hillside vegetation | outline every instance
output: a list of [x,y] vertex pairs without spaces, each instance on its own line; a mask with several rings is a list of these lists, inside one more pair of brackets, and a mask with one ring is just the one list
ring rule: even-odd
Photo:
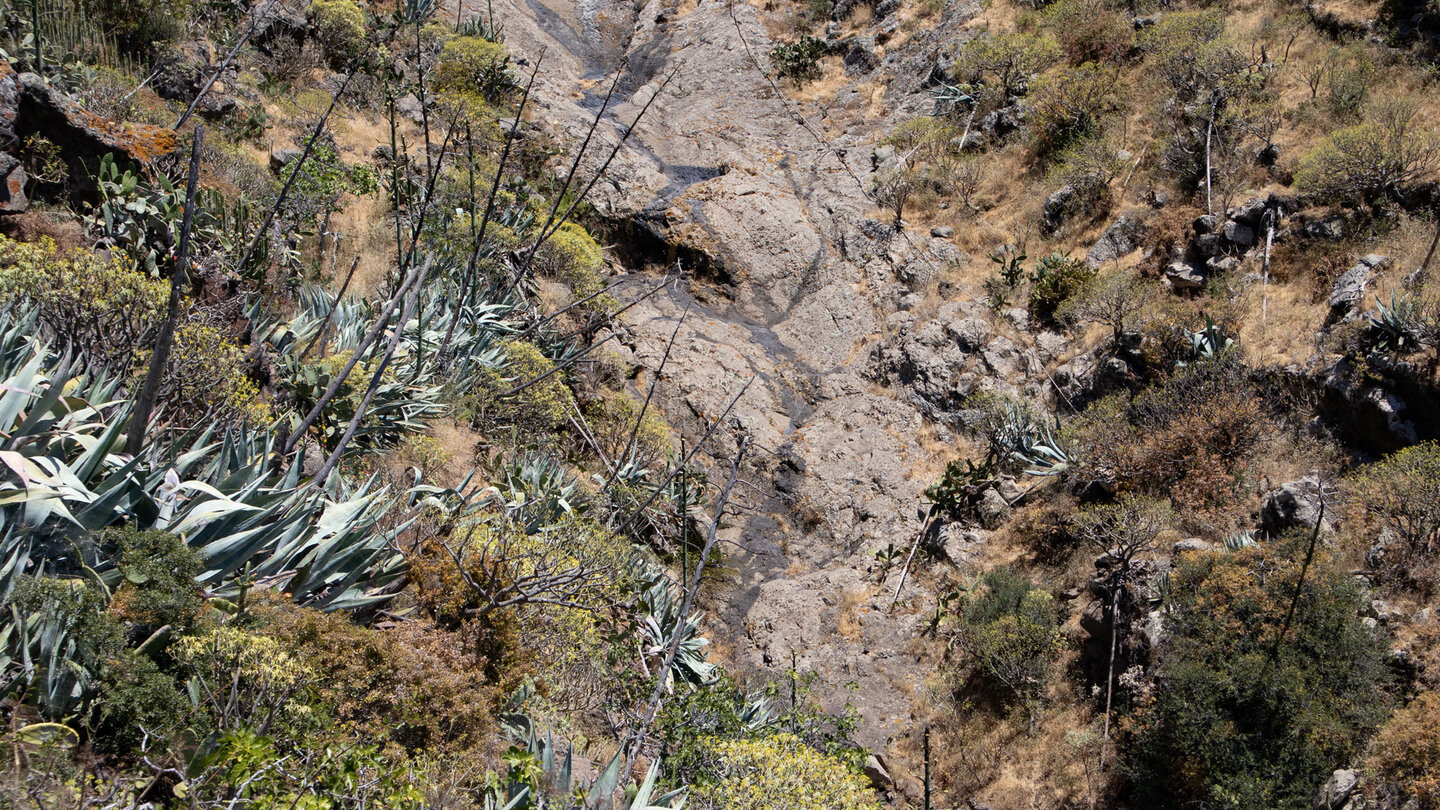
[[[0,699],[4,808],[822,808],[1440,808],[1440,35],[1435,1],[1364,3],[894,0],[751,4],[771,40],[743,46],[764,72],[755,85],[861,185],[864,221],[826,236],[848,263],[891,262],[872,285],[875,331],[850,353],[872,395],[919,414],[924,506],[903,532],[860,545],[862,589],[819,593],[839,644],[870,651],[864,624],[878,613],[910,622],[893,644],[922,679],[895,728],[864,728],[875,687],[841,660],[812,672],[797,655],[749,668],[736,650],[762,628],[731,622],[741,589],[789,575],[731,539],[768,515],[786,543],[843,519],[789,442],[833,389],[790,384],[788,444],[768,447],[744,403],[747,392],[800,373],[773,356],[718,410],[678,396],[669,361],[702,341],[680,329],[746,294],[733,247],[686,243],[670,200],[641,216],[615,213],[653,102],[703,85],[637,57],[558,95],[583,98],[589,128],[562,125],[542,54],[492,7],[400,2],[14,0],[0,26]],[[626,319],[670,296],[687,303],[650,358]],[[828,125],[865,142],[864,167],[816,134]],[[692,5],[659,3],[645,21],[695,13]],[[752,189],[729,201],[756,211],[772,203]],[[765,330],[728,312],[759,343]]]

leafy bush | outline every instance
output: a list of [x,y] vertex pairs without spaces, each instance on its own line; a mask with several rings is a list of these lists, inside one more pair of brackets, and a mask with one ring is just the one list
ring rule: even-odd
[[1025,33],[1012,33],[1000,35],[983,35],[965,43],[954,60],[952,70],[961,80],[995,87],[1000,94],[999,102],[1013,95],[1023,95],[1031,78],[1054,65],[1060,58],[1059,48],[1051,38]]
[[1220,506],[1234,498],[1267,430],[1268,420],[1246,371],[1227,351],[1217,357],[1190,364],[1131,399],[1118,395],[1099,401],[1086,410],[1078,426],[1080,464],[1078,475],[1111,489],[1169,497],[1180,507]]
[[507,98],[517,86],[510,72],[510,57],[503,45],[475,36],[457,36],[445,42],[433,75],[434,89],[456,101],[472,105],[495,104]]
[[1414,796],[1422,810],[1432,810],[1440,806],[1440,692],[1426,692],[1395,713],[1375,739],[1370,760],[1384,787],[1405,797]]
[[778,44],[771,49],[769,57],[778,75],[791,78],[797,88],[821,76],[819,60],[828,53],[829,48],[824,40],[806,34],[796,42]]
[[[532,265],[538,273],[559,280],[568,286],[575,297],[580,298],[597,292],[605,286],[599,272],[604,268],[603,253],[601,247],[582,226],[568,221],[556,231],[537,251]],[[592,306],[606,295],[591,301]]]
[[1359,621],[1360,594],[1355,582],[1321,553],[1309,567],[1291,620],[1286,620],[1303,569],[1304,549],[1291,543],[1274,546],[1251,546],[1233,552],[1185,555],[1171,575],[1166,634],[1153,700],[1122,725],[1121,751],[1138,806],[1308,809],[1315,790],[1334,769],[1345,766],[1386,711],[1388,679],[1381,642]]
[[44,337],[74,351],[94,366],[125,372],[135,367],[141,350],[148,344],[152,330],[159,324],[169,295],[168,285],[140,271],[121,258],[104,259],[90,251],[77,248],[63,253],[49,237],[27,244],[0,235],[0,303],[28,304],[36,309],[44,329]]
[[178,537],[168,532],[154,530],[140,531],[131,526],[112,530],[105,535],[104,542],[117,545],[117,564],[124,577],[111,603],[111,611],[124,620],[148,628],[147,632],[168,625],[175,634],[184,633],[195,622],[202,603],[195,580],[202,570],[199,556]]
[[328,674],[316,685],[317,699],[342,725],[366,738],[388,740],[410,751],[464,751],[479,748],[493,731],[492,709],[496,700],[496,686],[487,679],[487,666],[477,666],[472,651],[465,650],[457,637],[444,633],[425,621],[402,622],[384,632],[360,626],[341,614],[299,608],[272,597],[260,602],[251,614],[262,629],[286,640],[305,667]]
[[878,810],[879,805],[865,778],[838,760],[815,750],[792,734],[778,734],[757,739],[717,740],[713,747],[716,769],[711,781],[706,781],[695,787],[693,794],[697,806],[703,810],[768,810],[779,807],[805,808],[809,810]]
[[1400,450],[1381,461],[1362,468],[1350,483],[1350,489],[1356,503],[1365,514],[1390,530],[1405,547],[1407,554],[1431,556],[1440,548],[1440,443],[1426,442]]
[[1097,134],[1105,117],[1118,108],[1122,95],[1115,71],[1092,61],[1073,68],[1064,68],[1041,77],[1032,88],[1030,114],[1038,152],[1043,156],[1054,154],[1080,140]]
[[358,56],[366,45],[366,30],[364,13],[354,0],[313,0],[308,9],[308,16],[316,37],[333,63],[341,64]]
[[269,407],[261,400],[258,387],[247,373],[249,362],[245,351],[220,329],[202,322],[190,321],[177,326],[172,352],[161,385],[160,401],[172,409],[168,416],[179,424],[192,424],[203,418],[225,421],[241,420],[256,425],[267,425],[271,418]]
[[1057,251],[1039,259],[1031,278],[1032,286],[1028,301],[1028,309],[1031,317],[1041,324],[1054,322],[1056,312],[1065,301],[1083,290],[1095,275],[1095,271],[1089,268],[1083,260],[1066,257]]
[[968,597],[959,605],[962,627],[958,638],[961,646],[991,683],[1025,706],[1033,719],[1049,666],[1062,646],[1053,596],[1037,588],[1024,576],[1008,568],[1001,568],[986,574],[981,595]]
[[1295,177],[1297,188],[1323,199],[1346,203],[1359,201],[1372,204],[1400,195],[1407,185],[1427,179],[1440,167],[1440,138],[1420,120],[1414,107],[1403,103],[1381,105],[1364,123],[1332,133],[1304,157]]
[[1132,48],[1135,36],[1134,28],[1127,15],[1122,13],[1120,5],[1109,0],[1060,0],[1046,9],[1044,17],[1047,27],[1054,32],[1067,59],[1074,64],[1089,62],[1118,62],[1125,58]]

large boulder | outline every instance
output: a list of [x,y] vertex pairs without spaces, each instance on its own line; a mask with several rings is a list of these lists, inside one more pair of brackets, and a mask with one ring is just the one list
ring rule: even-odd
[[1388,262],[1388,257],[1377,254],[1367,254],[1359,259],[1357,263],[1339,276],[1333,284],[1328,300],[1331,321],[1340,319],[1351,312],[1364,296],[1367,287],[1377,271]]
[[1260,521],[1263,528],[1271,534],[1277,534],[1294,527],[1313,527],[1320,517],[1321,492],[1319,479],[1315,476],[1308,476],[1299,480],[1285,483],[1278,488],[1268,493],[1260,513]]
[[8,153],[0,153],[0,214],[19,213],[28,209],[28,199],[25,193],[25,187],[28,177],[20,161]]
[[1102,235],[1087,253],[1085,260],[1088,267],[1096,269],[1132,252],[1140,247],[1146,234],[1146,227],[1144,223],[1123,214],[1110,224]]
[[1318,791],[1313,806],[1319,810],[1341,810],[1349,800],[1359,781],[1354,770],[1342,769],[1334,771]]
[[[216,54],[210,43],[204,39],[195,40],[164,48],[156,55],[156,74],[150,85],[161,98],[188,104],[197,96],[215,70]],[[205,117],[221,116],[231,111],[238,105],[225,81],[216,80],[195,110]]]
[[32,135],[45,138],[56,146],[69,171],[70,181],[68,195],[73,204],[98,203],[98,189],[93,181],[103,157],[108,154],[123,168],[142,170],[156,159],[175,150],[178,144],[175,132],[167,128],[144,124],[111,121],[81,108],[62,93],[52,89],[42,77],[32,73],[18,75],[18,101],[14,124],[14,134],[22,140]]
[[1206,285],[1208,280],[1205,272],[1191,262],[1177,261],[1168,265],[1165,271],[1165,277],[1175,290],[1194,290],[1203,289]]

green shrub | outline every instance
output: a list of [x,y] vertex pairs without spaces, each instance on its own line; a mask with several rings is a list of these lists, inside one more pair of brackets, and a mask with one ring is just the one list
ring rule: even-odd
[[1399,195],[1407,185],[1431,178],[1440,164],[1440,138],[1419,118],[1413,105],[1398,102],[1381,105],[1364,123],[1332,133],[1305,156],[1295,176],[1296,188],[1326,200],[1344,203],[1363,202],[1373,204]]
[[343,63],[360,55],[366,45],[366,30],[364,13],[354,0],[313,0],[308,10],[308,16],[316,37],[333,63]]
[[37,309],[47,339],[66,345],[95,366],[106,366],[117,372],[131,371],[162,317],[169,294],[169,284],[153,279],[121,258],[106,260],[90,251],[77,248],[63,253],[49,237],[26,244],[0,235],[0,304],[27,304]]
[[793,735],[780,734],[757,739],[719,740],[713,744],[715,767],[713,781],[707,780],[693,789],[696,806],[705,810],[768,810],[781,807],[815,810],[878,810],[879,805],[865,778],[838,760],[815,750]]
[[1420,810],[1435,810],[1440,807],[1440,693],[1427,691],[1394,715],[1376,737],[1370,761],[1381,781],[1403,796],[1413,796],[1419,803]]
[[812,36],[806,35],[796,42],[778,44],[771,49],[769,56],[777,74],[791,79],[797,88],[821,76],[820,59],[828,53],[829,49],[825,41]]
[[1037,588],[1024,576],[1008,568],[1001,568],[986,574],[982,593],[962,601],[959,608],[961,617],[960,644],[989,682],[1026,707],[1033,718],[1049,667],[1062,646],[1053,596]]
[[1052,323],[1061,304],[1081,291],[1094,277],[1095,271],[1089,268],[1083,260],[1066,257],[1057,251],[1039,259],[1032,275],[1032,287],[1029,295],[1028,308],[1031,317],[1040,323]]
[[1356,504],[1369,517],[1391,531],[1411,555],[1433,555],[1440,547],[1440,443],[1424,442],[1401,450],[1376,463],[1364,467],[1351,480],[1349,488]]
[[195,579],[202,571],[200,557],[177,536],[165,531],[139,531],[130,526],[106,532],[104,543],[115,543],[118,566],[124,577],[116,592],[110,610],[125,620],[153,629],[168,625],[176,635],[185,632],[194,622],[202,603]]
[[1170,578],[1166,640],[1161,651],[1153,701],[1125,722],[1120,742],[1123,762],[1132,780],[1135,806],[1308,809],[1316,789],[1333,770],[1347,765],[1386,712],[1388,679],[1381,642],[1359,619],[1361,593],[1349,574],[1336,569],[1323,552],[1310,565],[1290,624],[1285,623],[1305,558],[1305,549],[1296,542],[1181,557]]
[[1035,135],[1037,152],[1044,157],[1055,154],[1078,141],[1099,134],[1104,118],[1119,108],[1123,95],[1114,69],[1090,61],[1074,68],[1064,68],[1041,77],[1032,87],[1030,112],[1032,129]]
[[1012,33],[999,35],[986,34],[964,43],[954,61],[952,70],[960,80],[996,87],[1000,95],[999,102],[1010,96],[1023,94],[1031,78],[1052,66],[1060,59],[1060,49],[1051,38],[1027,33]]
[[1131,49],[1135,38],[1134,27],[1120,5],[1110,0],[1059,0],[1044,11],[1046,27],[1053,31],[1067,59],[1074,64],[1089,62],[1116,62],[1125,58]]
[[506,99],[517,88],[510,71],[510,58],[503,45],[475,36],[457,36],[445,42],[433,74],[434,87],[437,92],[455,102],[465,105],[476,113],[482,112],[485,105],[498,103]]

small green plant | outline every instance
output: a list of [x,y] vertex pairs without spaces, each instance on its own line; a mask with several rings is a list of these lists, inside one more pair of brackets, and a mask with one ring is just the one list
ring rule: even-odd
[[987,253],[987,258],[993,263],[997,265],[1000,278],[1008,288],[1014,289],[1024,276],[1023,263],[1029,258],[1022,248],[1008,243]]
[[1034,320],[1040,323],[1052,323],[1061,304],[1084,289],[1096,274],[1083,260],[1068,257],[1058,251],[1041,258],[1037,263],[1031,277],[1032,285],[1028,302],[1029,313]]
[[994,463],[988,460],[976,465],[972,460],[964,459],[962,464],[959,460],[948,463],[941,480],[926,490],[926,496],[932,503],[937,511],[958,518],[969,516],[978,504],[984,491],[996,483],[997,468]]
[[771,49],[769,56],[777,74],[789,78],[798,87],[821,76],[820,59],[829,52],[829,47],[824,40],[806,34],[796,42],[778,44]]
[[957,604],[962,626],[955,640],[989,681],[1026,710],[1033,726],[1049,666],[1062,647],[1054,601],[1050,594],[1036,587],[1024,576],[1008,568],[1000,568],[987,574],[982,581],[984,587],[962,596]]

